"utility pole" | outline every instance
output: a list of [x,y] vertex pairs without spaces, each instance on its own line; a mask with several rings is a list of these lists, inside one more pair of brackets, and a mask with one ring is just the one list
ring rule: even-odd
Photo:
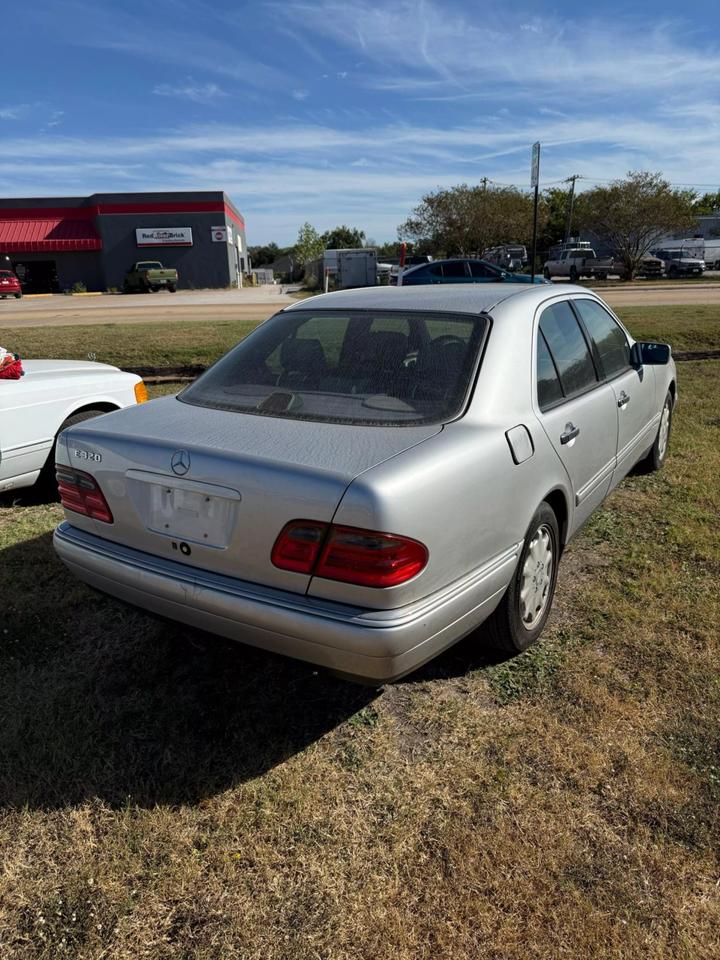
[[576,174],[567,178],[564,182],[571,184],[568,202],[568,211],[566,219],[565,242],[567,243],[570,236],[574,201],[575,183],[578,179],[582,179],[582,176]]

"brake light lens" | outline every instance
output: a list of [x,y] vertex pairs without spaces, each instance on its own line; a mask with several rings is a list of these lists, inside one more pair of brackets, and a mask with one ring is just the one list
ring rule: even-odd
[[134,393],[137,405],[148,401],[149,399],[147,388],[142,380],[134,385]]
[[283,529],[272,550],[272,562],[277,567],[342,582],[381,588],[402,584],[414,577],[426,566],[429,556],[427,548],[418,541],[397,535],[345,526],[323,524],[316,521],[292,521]]
[[56,474],[61,503],[64,508],[82,515],[108,523],[114,523],[114,518],[102,492],[94,477],[87,473],[56,464]]
[[289,522],[284,528],[276,541],[271,556],[272,562],[277,568],[308,574],[312,573],[328,528],[327,524],[314,521],[305,521],[300,520]]

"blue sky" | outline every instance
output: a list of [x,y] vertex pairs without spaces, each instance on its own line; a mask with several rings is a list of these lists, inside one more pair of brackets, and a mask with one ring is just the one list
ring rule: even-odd
[[661,170],[671,181],[707,190],[720,188],[720,6],[716,3],[544,3],[419,0],[295,0],[249,4],[224,0],[31,0],[5,13],[0,91],[0,195],[45,196],[111,191],[225,189],[245,216],[249,243],[292,243],[305,219],[323,230],[345,221],[380,242],[391,238],[423,193],[437,187],[481,180],[528,185],[531,142],[543,142],[541,184],[552,185],[577,172],[586,185],[636,169]]

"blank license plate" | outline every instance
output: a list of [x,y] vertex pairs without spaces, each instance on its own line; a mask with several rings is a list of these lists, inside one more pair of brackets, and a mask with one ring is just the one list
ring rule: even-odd
[[227,547],[233,523],[236,501],[191,490],[153,484],[151,489],[147,525],[150,530],[185,541],[190,541],[218,548]]

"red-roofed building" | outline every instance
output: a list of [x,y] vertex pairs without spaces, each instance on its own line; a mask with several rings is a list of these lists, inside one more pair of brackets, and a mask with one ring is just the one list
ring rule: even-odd
[[0,199],[0,265],[12,266],[20,278],[25,292],[62,292],[81,282],[90,291],[121,288],[126,270],[136,261],[152,259],[179,270],[179,287],[207,288],[237,285],[248,267],[244,219],[223,191],[161,193],[99,194],[83,197]]

